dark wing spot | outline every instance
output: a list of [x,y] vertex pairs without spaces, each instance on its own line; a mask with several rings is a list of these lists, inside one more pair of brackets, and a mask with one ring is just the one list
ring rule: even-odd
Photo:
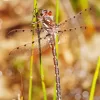
[[19,49],[19,47],[16,48]]
[[26,46],[26,45],[27,44],[23,45]]
[[74,28],[75,30],[77,29],[75,28]]
[[58,33],[60,32],[62,31],[58,31]]
[[66,30],[63,31],[66,32]]
[[63,31],[58,31],[58,33],[63,33]]
[[82,13],[83,12],[78,13],[81,15]]
[[35,41],[32,41],[32,45],[34,42]]
[[17,32],[17,30],[14,31]]
[[84,10],[87,11],[87,9]]
[[42,38],[39,38],[40,41]]
[[92,8],[89,9],[92,10]]
[[21,30],[24,32],[26,30]]
[[69,31],[72,31],[72,29],[69,29]]
[[77,16],[72,17],[75,18]]
[[82,26],[79,27],[82,28]]
[[64,21],[67,22],[67,20]]
[[85,28],[86,29],[87,29],[86,25]]

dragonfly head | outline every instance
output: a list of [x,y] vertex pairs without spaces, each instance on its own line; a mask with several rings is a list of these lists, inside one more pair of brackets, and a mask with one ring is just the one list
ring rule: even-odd
[[44,15],[44,17],[47,16],[52,16],[52,11],[50,11],[45,9],[41,11],[40,15],[43,17]]

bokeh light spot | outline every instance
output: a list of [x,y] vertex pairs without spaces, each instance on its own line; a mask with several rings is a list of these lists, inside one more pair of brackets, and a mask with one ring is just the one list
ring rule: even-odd
[[12,74],[12,71],[9,69],[6,70],[6,75],[8,76],[12,76],[13,72]]
[[75,96],[75,100],[81,100],[81,95],[80,94],[76,94]]
[[89,96],[89,92],[87,91],[83,91],[82,95],[84,99],[85,98],[88,98]]
[[0,78],[2,75],[2,71],[0,71]]

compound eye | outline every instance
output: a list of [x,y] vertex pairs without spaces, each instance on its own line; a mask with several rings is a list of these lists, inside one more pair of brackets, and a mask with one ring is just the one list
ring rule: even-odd
[[50,12],[49,10],[48,15],[50,15],[51,17],[52,13],[51,10]]

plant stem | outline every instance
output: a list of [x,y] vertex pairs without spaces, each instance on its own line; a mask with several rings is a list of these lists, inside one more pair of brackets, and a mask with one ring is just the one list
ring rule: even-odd
[[96,69],[94,75],[91,88],[90,93],[90,95],[89,100],[94,100],[94,94],[96,86],[97,79],[99,75],[100,71],[100,56],[99,56]]
[[27,100],[32,100],[32,81],[33,69],[33,56],[31,56],[31,58],[30,62],[31,60],[30,65],[30,71],[29,84],[29,99]]
[[[29,95],[28,100],[32,100],[32,82],[33,70],[33,59],[34,61],[33,56],[33,51],[32,49],[32,54],[30,60],[30,70],[29,74],[30,72],[29,81]],[[37,0],[33,0],[34,5],[33,3],[34,6],[33,9],[33,12],[35,7],[36,9],[37,5]],[[36,20],[37,19],[33,17],[32,20],[32,22],[35,22]],[[34,40],[34,36],[32,34],[32,42]],[[33,50],[34,46],[32,43],[32,48]],[[33,32],[34,35],[34,30]],[[34,29],[34,25],[33,28]]]
[[[47,100],[47,96],[46,91],[44,80],[44,73],[42,64],[41,51],[41,42],[39,38],[40,38],[40,29],[39,28],[40,26],[37,22],[37,28],[38,32],[37,30],[38,34],[37,32],[38,36],[38,40],[39,50],[39,58],[40,70],[41,80],[43,92],[44,96],[44,100]],[[38,19],[36,15],[36,20],[38,23]]]

